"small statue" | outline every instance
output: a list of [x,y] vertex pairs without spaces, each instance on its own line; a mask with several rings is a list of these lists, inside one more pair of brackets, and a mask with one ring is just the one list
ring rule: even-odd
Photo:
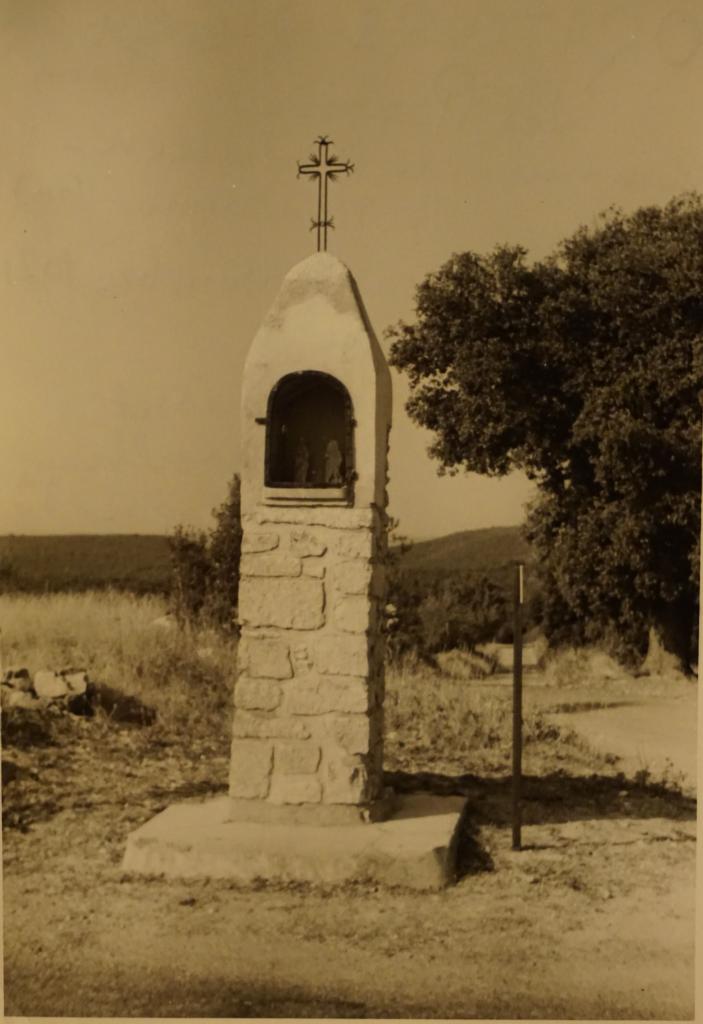
[[325,483],[332,485],[342,485],[342,455],[337,441],[333,439],[327,443],[325,454]]
[[294,482],[301,484],[307,483],[308,477],[310,456],[309,455],[309,450],[303,437],[301,437],[298,442],[295,454],[295,461]]

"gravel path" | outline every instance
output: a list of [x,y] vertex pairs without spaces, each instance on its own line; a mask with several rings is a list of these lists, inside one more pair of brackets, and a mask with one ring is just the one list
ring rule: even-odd
[[625,773],[647,770],[655,779],[665,775],[672,781],[679,782],[686,791],[695,791],[697,772],[697,706],[696,693],[694,689],[688,696],[671,699],[655,698],[642,703],[557,714],[553,717],[561,725],[570,727],[585,738],[595,749],[619,755]]

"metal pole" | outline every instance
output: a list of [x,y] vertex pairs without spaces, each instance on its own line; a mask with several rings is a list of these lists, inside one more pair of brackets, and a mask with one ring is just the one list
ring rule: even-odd
[[515,570],[513,640],[513,722],[512,773],[512,849],[521,850],[521,828],[522,734],[522,607],[524,595],[524,567],[522,563],[516,563]]
[[[697,676],[699,684],[703,676],[703,486],[701,492],[701,516],[700,539],[699,574],[699,622],[697,656]],[[702,472],[703,474],[703,423],[702,425],[702,439],[701,452]],[[703,390],[699,394],[699,401],[703,412]],[[703,714],[699,718],[699,726],[703,718]]]

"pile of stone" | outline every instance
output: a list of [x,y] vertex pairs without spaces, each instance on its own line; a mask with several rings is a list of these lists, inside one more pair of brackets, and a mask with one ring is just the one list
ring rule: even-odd
[[0,689],[2,708],[18,707],[35,710],[50,707],[71,712],[75,714],[86,714],[91,704],[91,699],[94,693],[94,687],[84,669],[69,668],[58,671],[43,669],[36,672],[32,678],[28,669],[24,667],[9,667],[3,671]]

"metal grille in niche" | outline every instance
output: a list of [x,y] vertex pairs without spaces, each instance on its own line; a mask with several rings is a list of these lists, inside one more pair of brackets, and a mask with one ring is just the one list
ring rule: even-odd
[[354,477],[353,419],[351,399],[344,385],[331,375],[317,371],[306,371],[287,375],[280,380],[271,393],[266,421],[267,430],[265,483],[270,487],[337,488],[350,484]]

